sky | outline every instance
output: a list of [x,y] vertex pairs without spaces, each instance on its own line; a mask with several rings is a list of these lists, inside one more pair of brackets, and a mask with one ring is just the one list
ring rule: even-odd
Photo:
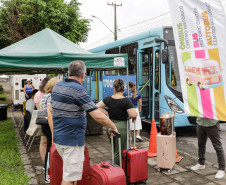
[[[168,0],[108,0],[78,0],[81,4],[80,8],[81,16],[87,19],[91,19],[90,25],[91,27],[88,38],[87,42],[78,44],[83,48],[88,50],[105,44],[114,41],[114,34],[111,32],[114,32],[114,7],[107,4],[115,3],[118,5],[123,5],[117,7],[117,16],[118,40],[150,29],[154,27],[163,26],[168,26],[172,25],[171,17],[169,8],[168,4]],[[226,10],[226,0],[221,0],[223,5]],[[99,18],[93,18],[92,15],[93,15]]]

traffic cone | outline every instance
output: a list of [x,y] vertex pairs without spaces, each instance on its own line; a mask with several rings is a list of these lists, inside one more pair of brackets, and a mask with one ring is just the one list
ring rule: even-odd
[[184,158],[182,156],[178,156],[177,149],[176,150],[176,163],[178,163]]
[[150,136],[149,146],[148,157],[156,157],[157,155],[157,147],[156,138],[158,133],[157,130],[155,122],[155,120],[152,120],[152,122]]

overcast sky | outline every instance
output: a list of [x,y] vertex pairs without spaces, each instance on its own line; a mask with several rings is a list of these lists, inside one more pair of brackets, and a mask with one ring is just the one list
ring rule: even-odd
[[[85,43],[80,43],[80,46],[86,49],[90,49],[114,41],[114,35],[107,27],[109,27],[114,33],[114,10],[113,6],[106,5],[109,3],[115,3],[122,6],[117,7],[117,18],[118,36],[118,40],[143,31],[148,30],[154,27],[166,25],[171,25],[171,20],[170,13],[168,5],[168,0],[114,0],[110,1],[106,0],[77,0],[82,4],[80,7],[81,14],[83,18],[92,19],[91,24],[91,29],[89,33],[88,41]],[[224,7],[226,8],[226,0],[221,0]],[[98,17],[101,21],[96,18],[93,18],[91,15]],[[107,26],[106,26],[101,22],[104,22]]]

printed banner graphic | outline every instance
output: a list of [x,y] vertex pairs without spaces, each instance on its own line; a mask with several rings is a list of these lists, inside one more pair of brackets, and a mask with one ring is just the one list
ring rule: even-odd
[[219,120],[226,120],[226,101],[225,103],[226,82],[226,19],[223,7],[220,0],[168,0],[172,17],[175,42],[177,51],[182,91],[184,102],[184,109],[186,114],[199,117],[202,117]]

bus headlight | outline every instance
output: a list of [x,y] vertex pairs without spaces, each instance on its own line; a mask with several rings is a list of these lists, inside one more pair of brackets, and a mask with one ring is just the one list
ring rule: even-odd
[[167,96],[165,96],[166,101],[168,105],[173,112],[182,113],[184,112],[175,101],[171,98]]

